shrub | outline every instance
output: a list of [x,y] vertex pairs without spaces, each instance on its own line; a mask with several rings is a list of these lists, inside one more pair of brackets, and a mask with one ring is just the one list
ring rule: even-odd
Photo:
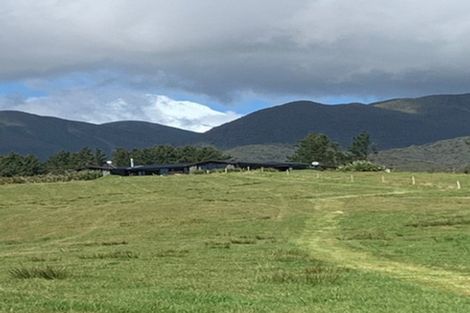
[[367,172],[371,172],[384,171],[385,169],[383,166],[373,163],[369,161],[359,160],[360,161],[355,161],[351,163],[341,166],[337,169],[340,171],[348,171]]
[[1,177],[0,178],[0,185],[9,184],[37,183],[44,183],[63,182],[84,180],[84,181],[96,179],[102,177],[102,173],[98,171],[81,171],[77,172],[73,171],[71,172],[67,172],[63,174],[57,175],[49,174],[45,175],[27,176]]

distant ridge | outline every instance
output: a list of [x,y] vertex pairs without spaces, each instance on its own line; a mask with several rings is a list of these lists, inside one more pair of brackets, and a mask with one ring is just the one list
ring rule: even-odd
[[72,121],[51,117],[46,117],[15,111],[0,111],[0,154],[15,152],[23,154],[34,154],[43,159],[60,150],[76,151],[84,147],[100,148],[109,154],[114,149],[118,147],[135,148],[163,144],[172,144],[177,145],[190,144],[198,142],[199,134],[187,131],[152,123],[127,121],[98,125],[82,122]]
[[439,140],[470,135],[470,94],[464,95],[432,96],[413,99],[399,99],[367,105],[363,104],[327,105],[306,101],[293,102],[255,112],[244,117],[215,128],[206,133],[206,139],[217,146],[232,147],[242,145],[283,143],[288,144],[295,143],[310,132],[320,132],[326,134],[345,147],[349,145],[353,136],[363,131],[367,131],[379,150],[433,142]]
[[397,170],[408,171],[456,171],[460,172],[466,169],[470,170],[470,136],[468,137],[462,137],[438,141],[430,144],[420,145],[381,151],[376,155],[372,156],[373,161],[385,165],[390,168]]
[[[357,103],[338,105],[328,105],[307,101],[298,101],[261,110],[250,114],[201,134],[147,122],[131,121],[116,122],[99,125],[40,116],[16,111],[0,111],[0,154],[11,152],[32,153],[44,158],[61,149],[74,151],[86,146],[93,148],[100,148],[109,153],[117,147],[133,148],[165,144],[181,145],[194,144],[207,144],[226,149],[254,145],[294,145],[311,131],[325,133],[344,147],[350,144],[352,137],[363,131],[367,131],[379,150],[419,145],[437,141],[470,135],[470,93],[461,95],[440,95],[409,99],[396,99],[374,103],[368,105]],[[245,155],[250,150],[244,149]]]

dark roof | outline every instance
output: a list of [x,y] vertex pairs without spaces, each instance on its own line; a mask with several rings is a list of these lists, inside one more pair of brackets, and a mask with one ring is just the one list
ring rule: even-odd
[[184,163],[186,164],[164,164],[144,165],[139,165],[132,167],[128,167],[124,168],[125,170],[140,171],[146,171],[165,169],[182,169],[193,166],[190,164]]
[[135,172],[144,171],[157,171],[165,169],[168,170],[183,170],[195,166],[201,166],[209,164],[234,165],[233,166],[245,168],[249,167],[253,169],[265,167],[263,168],[290,169],[288,168],[299,169],[304,169],[309,167],[309,164],[304,163],[288,162],[248,162],[230,161],[212,160],[208,160],[210,161],[205,161],[193,163],[167,164],[141,165],[136,166],[132,167],[126,167],[116,168],[116,170],[121,171]]
[[243,167],[247,167],[249,166],[254,168],[258,168],[262,167],[267,168],[284,168],[303,169],[308,168],[310,165],[306,163],[288,162],[235,162],[238,166]]
[[97,166],[93,165],[85,167],[84,169],[93,170],[109,170],[117,168],[112,165],[106,164],[101,165],[103,166]]

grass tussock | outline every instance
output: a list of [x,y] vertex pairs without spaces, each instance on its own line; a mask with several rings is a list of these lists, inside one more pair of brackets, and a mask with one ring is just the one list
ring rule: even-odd
[[316,266],[305,268],[304,273],[306,283],[313,285],[324,284],[331,284],[335,283],[340,279],[341,275],[344,270],[337,267],[321,265]]
[[184,249],[180,250],[171,249],[167,250],[161,251],[155,254],[156,257],[184,257],[188,255],[189,254],[189,250]]
[[109,241],[101,242],[101,245],[104,246],[109,246],[124,245],[128,245],[128,242],[124,240],[120,241]]
[[275,242],[276,240],[277,239],[273,236],[271,235],[267,235],[259,234],[255,236],[256,241],[257,240],[264,241],[268,241]]
[[466,225],[470,225],[470,218],[466,218],[462,216],[454,216],[452,217],[442,218],[427,220],[422,220],[406,224],[406,226],[409,226],[417,228],[420,227],[432,227],[451,226]]
[[21,241],[15,240],[3,240],[5,241],[0,241],[0,245],[6,245],[8,246],[13,245],[17,245],[22,243]]
[[82,255],[78,257],[81,259],[136,259],[140,256],[139,255],[131,251],[112,251],[114,252],[101,253],[97,253],[86,255]]
[[[315,285],[336,283],[341,277],[345,269],[335,266],[329,264],[314,258],[304,250],[297,248],[292,248],[290,249],[281,249],[273,251],[271,255],[272,260],[277,262],[282,268],[264,270],[258,277],[260,281],[271,283],[289,283]],[[288,265],[289,269],[283,268]]]
[[256,244],[257,241],[255,239],[245,238],[232,238],[231,240],[230,238],[230,243],[240,245],[247,245]]
[[366,231],[362,231],[358,232],[339,238],[339,239],[344,240],[388,240],[390,239],[388,235],[382,230],[370,230]]
[[207,241],[209,242],[205,242],[205,246],[211,249],[229,249],[231,246],[231,242],[229,241]]
[[271,273],[266,273],[259,276],[259,280],[262,282],[271,283],[297,283],[301,281],[302,280],[300,276],[296,273],[290,271],[278,269],[279,270],[276,270]]
[[41,267],[35,267],[29,268],[22,266],[16,267],[9,270],[9,273],[11,277],[19,279],[27,279],[40,278],[50,280],[64,279],[68,277],[68,273],[64,267],[53,267],[49,266]]
[[317,265],[303,268],[303,271],[297,271],[281,269],[274,270],[270,272],[259,275],[259,280],[266,283],[289,284],[298,284],[317,285],[334,284],[338,282],[341,277],[344,270],[333,266]]
[[34,262],[42,262],[51,261],[49,262],[55,261],[59,261],[60,259],[59,257],[49,258],[47,258],[43,256],[33,256],[29,258],[29,261]]
[[110,241],[90,241],[72,244],[74,246],[83,246],[87,247],[100,246],[110,246],[127,245],[130,243],[129,242],[125,240],[114,240]]
[[308,253],[300,249],[296,248],[291,248],[293,249],[281,249],[273,251],[271,255],[274,260],[277,261],[283,262],[302,261],[306,260],[310,257]]

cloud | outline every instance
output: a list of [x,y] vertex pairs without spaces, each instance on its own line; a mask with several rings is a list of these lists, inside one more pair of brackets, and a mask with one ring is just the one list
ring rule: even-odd
[[18,79],[44,79],[73,72],[90,72],[98,70],[120,71],[127,74],[126,83],[136,90],[140,88],[175,88],[229,102],[246,93],[266,95],[300,95],[314,97],[351,95],[369,97],[405,96],[433,93],[468,91],[470,84],[470,59],[467,52],[470,47],[470,21],[468,17],[470,2],[462,0],[398,0],[394,1],[360,0],[300,0],[296,1],[248,0],[200,0],[196,1],[120,0],[39,1],[17,0],[4,0],[0,9],[0,80],[8,81]]
[[120,97],[116,97],[113,92],[97,94],[89,90],[71,90],[48,96],[23,98],[19,97],[6,97],[0,98],[0,109],[18,110],[35,114],[89,122],[100,124],[109,122],[125,120],[134,120],[147,121],[178,128],[199,132],[205,132],[211,128],[241,117],[237,113],[230,111],[222,112],[214,110],[207,106],[196,102],[175,100],[166,96],[146,94],[144,95],[130,91],[122,92]]
[[222,112],[216,111],[204,105],[189,101],[176,101],[165,96],[157,95],[146,95],[152,105],[146,106],[144,109],[146,116],[153,117],[153,121],[161,124],[194,131],[199,132],[204,132],[212,128],[241,117],[240,115],[232,111]]

